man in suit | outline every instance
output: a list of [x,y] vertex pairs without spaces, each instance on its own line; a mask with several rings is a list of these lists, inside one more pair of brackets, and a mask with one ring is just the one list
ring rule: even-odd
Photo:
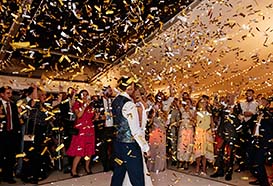
[[[225,175],[225,180],[230,181],[232,178],[233,171],[233,167],[235,155],[235,147],[238,142],[238,134],[236,130],[240,123],[239,119],[237,117],[236,107],[234,107],[234,103],[229,101],[228,97],[223,103],[222,101],[222,107],[218,109],[220,120],[219,125],[217,129],[217,133],[219,137],[219,141],[217,153],[216,160],[214,164],[216,171],[216,172],[209,177],[213,178],[222,177]],[[228,157],[226,161],[224,160],[225,156],[225,152],[228,147]]]
[[113,91],[111,87],[109,86],[104,86],[103,90],[103,95],[100,100],[99,98],[94,105],[94,106],[97,110],[100,115],[99,119],[96,122],[96,127],[97,129],[96,134],[99,142],[101,142],[100,149],[100,154],[101,160],[103,167],[104,173],[113,169],[111,160],[112,156],[112,151],[114,132],[113,120],[112,111],[112,107],[111,105],[114,98],[113,95]]
[[[74,112],[72,111],[72,107],[75,102],[75,98],[77,90],[72,87],[70,87],[67,89],[67,93],[63,93],[62,96],[62,100],[59,106],[61,112],[60,117],[61,115],[61,124],[64,128],[64,133],[63,140],[65,148],[66,151],[69,147],[71,142],[72,136],[73,135],[71,131],[73,130],[74,125],[76,117]],[[73,157],[66,156],[68,157],[64,159],[64,173],[70,173],[71,171],[71,166],[73,161]]]
[[241,115],[240,113],[239,118],[241,121],[242,125],[242,129],[240,134],[239,135],[239,142],[240,140],[239,148],[237,148],[236,152],[237,160],[239,164],[239,167],[234,171],[236,172],[240,172],[244,171],[249,168],[249,156],[250,152],[249,152],[251,133],[251,128],[253,128],[254,122],[253,117],[256,113],[257,108],[258,104],[254,99],[254,90],[249,88],[246,92],[245,97],[246,95],[246,101],[244,102],[240,102],[239,106],[239,110],[241,110]]
[[131,96],[133,95],[134,91],[134,79],[127,77],[121,77],[118,82],[118,87],[122,92],[116,97],[112,103],[112,110],[114,126],[116,130],[116,134],[114,140],[113,147],[114,145],[114,152],[115,160],[114,170],[111,182],[111,186],[122,186],[126,171],[127,171],[130,179],[131,184],[135,186],[144,186],[144,175],[142,153],[143,151],[148,157],[150,154],[149,145],[143,137],[142,132],[139,126],[139,118],[137,108]]
[[12,184],[16,183],[13,176],[13,169],[14,169],[16,153],[19,152],[20,136],[21,130],[21,126],[19,122],[18,108],[17,107],[15,103],[11,101],[12,93],[12,88],[7,86],[4,86],[0,88],[0,129],[0,165],[2,169],[2,175],[3,181]]
[[271,148],[272,150],[273,144],[272,145],[273,132],[273,128],[272,124],[273,122],[273,118],[272,113],[269,112],[269,108],[270,102],[269,100],[263,97],[261,100],[258,113],[254,116],[255,118],[255,123],[254,128],[252,128],[251,150],[250,153],[250,168],[251,172],[257,179],[257,180],[249,182],[250,185],[253,185],[268,186],[270,185],[268,181],[267,175],[265,167],[266,155]]

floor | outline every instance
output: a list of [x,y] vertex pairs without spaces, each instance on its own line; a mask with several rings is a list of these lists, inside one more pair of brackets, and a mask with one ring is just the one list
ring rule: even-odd
[[[212,168],[208,168],[208,175],[204,176],[196,175],[194,173],[194,167],[192,166],[186,171],[182,169],[178,169],[174,166],[168,166],[168,169],[163,172],[157,173],[151,173],[152,180],[155,186],[181,186],[218,186],[248,186],[249,181],[253,180],[253,178],[248,171],[240,173],[234,173],[232,181],[225,181],[224,177],[220,178],[213,179],[208,176],[213,172]],[[90,175],[86,175],[83,171],[80,172],[81,176],[80,178],[71,178],[70,174],[65,174],[61,171],[56,171],[52,172],[48,178],[44,180],[39,182],[39,185],[46,186],[83,186],[88,185],[105,186],[109,186],[111,178],[112,172],[102,172],[102,166],[98,163],[93,166],[92,170],[94,174]],[[21,186],[23,185],[28,186],[35,186],[31,184],[26,184],[22,182],[17,178],[17,183],[12,185]],[[271,167],[267,167],[269,173],[273,173]],[[0,185],[6,186],[7,184],[2,182]]]

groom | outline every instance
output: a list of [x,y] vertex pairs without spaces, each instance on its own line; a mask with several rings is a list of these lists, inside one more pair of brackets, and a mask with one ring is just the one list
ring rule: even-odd
[[137,110],[136,106],[131,97],[134,93],[134,89],[135,79],[128,77],[123,77],[118,80],[118,87],[122,92],[116,97],[112,103],[112,109],[114,125],[116,130],[116,135],[114,139],[114,170],[111,182],[111,186],[122,186],[123,180],[127,171],[131,182],[133,186],[144,186],[144,176],[142,154],[142,150],[148,156],[150,155],[149,146],[145,139],[142,139],[141,131],[139,127],[139,119]]

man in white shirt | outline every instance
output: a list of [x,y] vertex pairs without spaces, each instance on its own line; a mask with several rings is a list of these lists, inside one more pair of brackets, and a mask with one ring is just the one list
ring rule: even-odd
[[116,130],[116,135],[114,139],[114,170],[111,182],[111,186],[122,186],[123,180],[127,171],[131,182],[133,186],[145,186],[144,179],[143,163],[142,154],[142,150],[148,157],[150,153],[148,144],[144,138],[142,134],[142,130],[139,126],[139,118],[136,105],[131,97],[134,92],[134,79],[127,77],[122,77],[118,82],[118,87],[122,92],[116,97],[112,103],[112,110],[113,116],[114,126]]
[[258,103],[254,100],[254,90],[250,89],[249,88],[246,92],[246,100],[245,102],[241,102],[239,105],[241,109],[241,113],[239,117],[240,117],[242,125],[242,134],[239,135],[241,139],[240,140],[241,144],[236,153],[238,157],[237,159],[239,163],[239,168],[234,171],[237,172],[241,172],[248,168],[249,156],[249,151],[251,134],[254,123],[252,116],[256,114],[257,110]]
[[104,172],[106,172],[113,169],[111,162],[113,146],[113,142],[112,142],[114,134],[113,118],[112,113],[112,102],[114,98],[113,95],[113,91],[111,87],[106,85],[103,89],[103,95],[101,99],[99,100],[103,103],[99,104],[101,106],[100,109],[99,107],[101,116],[102,124],[99,128],[98,136],[97,137],[99,136],[101,143],[101,150],[100,148],[101,153],[100,154]]

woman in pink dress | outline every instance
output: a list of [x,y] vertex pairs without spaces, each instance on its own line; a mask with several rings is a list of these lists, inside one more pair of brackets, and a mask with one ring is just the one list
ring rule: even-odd
[[166,163],[166,133],[167,119],[167,115],[163,110],[163,106],[161,102],[156,102],[153,108],[150,112],[150,120],[152,123],[152,130],[149,135],[149,140],[151,155],[147,162],[147,166],[149,171],[157,173],[165,170],[167,164]]
[[79,94],[79,98],[78,99],[74,104],[72,110],[74,111],[76,115],[76,119],[75,123],[74,128],[78,129],[78,134],[72,136],[72,140],[70,146],[67,151],[67,155],[75,157],[74,158],[71,173],[72,177],[80,177],[77,173],[77,166],[83,156],[86,161],[85,162],[85,170],[87,174],[91,174],[90,166],[90,162],[91,156],[95,154],[95,131],[93,123],[93,121],[95,118],[95,113],[94,109],[90,106],[90,99],[88,99],[89,95],[87,90],[81,90]]

